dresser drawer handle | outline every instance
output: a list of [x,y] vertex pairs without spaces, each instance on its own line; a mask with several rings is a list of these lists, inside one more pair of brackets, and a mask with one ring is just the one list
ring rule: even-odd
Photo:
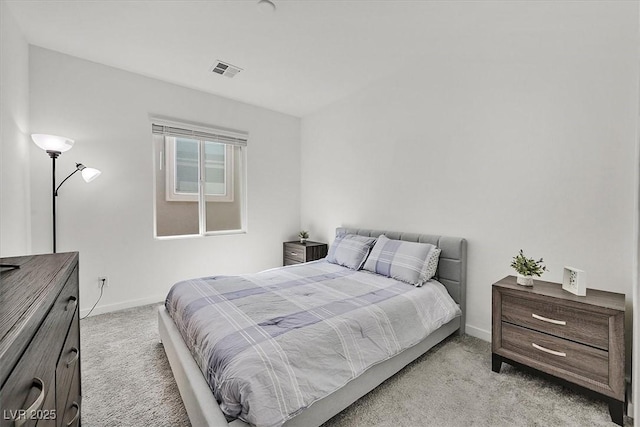
[[294,256],[298,255],[297,254],[296,252],[291,252],[290,254]]
[[541,316],[534,313],[532,313],[532,317],[539,320],[550,323],[558,325],[566,325],[566,321],[552,319]]
[[70,350],[70,352],[74,352],[75,353],[74,357],[67,362],[67,368],[68,368],[74,363],[78,360],[79,356],[79,351],[76,347],[72,347]]
[[36,414],[38,410],[40,410],[44,402],[45,394],[45,387],[44,383],[41,379],[37,378],[33,378],[32,387],[35,386],[40,389],[40,393],[38,397],[34,402],[29,408],[25,410],[23,417],[16,419],[14,423],[15,427],[21,427]]
[[537,349],[542,351],[553,355],[562,357],[566,357],[566,353],[552,350],[546,348],[538,345],[534,343],[532,343],[532,346]]
[[72,426],[78,419],[80,415],[80,407],[78,403],[74,401],[71,406],[71,408],[76,408],[76,413],[74,417],[65,425],[69,426]]
[[65,311],[70,311],[70,309],[72,306],[74,311],[77,304],[77,298],[73,296],[71,296],[68,301],[66,306],[65,307]]

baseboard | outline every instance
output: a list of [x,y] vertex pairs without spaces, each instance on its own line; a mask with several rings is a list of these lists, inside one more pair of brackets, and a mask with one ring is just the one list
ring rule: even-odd
[[[149,297],[141,299],[132,300],[126,301],[119,303],[103,305],[96,306],[94,310],[91,313],[90,317],[97,315],[121,310],[155,303],[161,304],[165,299],[166,295],[159,295],[157,296]],[[90,308],[80,309],[80,316],[82,317],[86,316],[90,312]]]
[[491,342],[491,332],[468,324],[466,324],[465,329],[465,333],[469,335],[483,340],[489,342]]

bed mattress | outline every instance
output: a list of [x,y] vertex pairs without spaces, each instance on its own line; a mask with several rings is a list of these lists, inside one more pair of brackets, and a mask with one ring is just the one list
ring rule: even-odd
[[460,309],[441,284],[433,280],[418,288],[386,277],[363,271],[356,271],[323,261],[319,261],[264,271],[256,274],[227,277],[223,276],[194,279],[176,283],[169,293],[165,306],[211,389],[223,412],[229,419],[237,418],[260,427],[279,426],[313,403],[340,388],[373,366],[420,342],[431,333],[460,314]]

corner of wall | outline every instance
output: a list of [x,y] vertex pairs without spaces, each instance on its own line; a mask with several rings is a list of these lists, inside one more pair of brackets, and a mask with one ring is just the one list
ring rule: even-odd
[[0,233],[2,237],[0,244],[0,256],[6,256],[27,254],[31,252],[31,223],[29,141],[29,46],[26,39],[6,2],[2,1],[0,5],[1,34],[0,39],[0,85],[3,93],[0,102],[0,196],[2,203],[0,207]]

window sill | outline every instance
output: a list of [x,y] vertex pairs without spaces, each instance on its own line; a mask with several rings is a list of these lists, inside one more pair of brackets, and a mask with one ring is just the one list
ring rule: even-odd
[[213,236],[230,235],[234,235],[247,234],[247,230],[223,230],[217,231],[208,232],[204,234],[180,235],[172,236],[154,236],[154,240],[168,240],[187,239],[208,237]]

